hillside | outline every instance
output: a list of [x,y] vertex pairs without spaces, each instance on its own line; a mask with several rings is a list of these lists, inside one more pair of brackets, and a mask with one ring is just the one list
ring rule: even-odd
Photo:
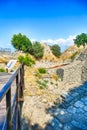
[[41,44],[44,48],[44,55],[42,59],[42,60],[51,61],[58,61],[58,58],[55,56],[53,54],[49,46],[45,43],[41,43]]
[[83,46],[79,47],[79,48],[75,45],[73,45],[71,46],[63,52],[61,56],[60,55],[60,60],[64,60],[62,61],[69,59],[71,59],[71,56],[75,54],[76,52],[78,54],[84,50]]

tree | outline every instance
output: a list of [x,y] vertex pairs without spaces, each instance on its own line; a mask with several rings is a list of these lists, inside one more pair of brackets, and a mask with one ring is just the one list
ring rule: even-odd
[[34,57],[38,59],[43,57],[44,52],[44,48],[40,43],[36,41],[37,42],[34,42],[32,46],[33,51],[33,55],[36,56]]
[[20,32],[19,34],[14,34],[11,41],[14,48],[18,49],[16,50],[21,50],[25,52],[29,52],[32,53],[32,44],[30,40],[24,35],[23,36]]
[[74,44],[76,44],[79,48],[82,44],[85,48],[85,46],[87,43],[87,34],[83,33],[82,32],[79,36],[78,34],[74,40]]
[[59,45],[56,44],[52,46],[51,47],[52,52],[56,57],[60,57],[61,53],[61,49],[60,49]]

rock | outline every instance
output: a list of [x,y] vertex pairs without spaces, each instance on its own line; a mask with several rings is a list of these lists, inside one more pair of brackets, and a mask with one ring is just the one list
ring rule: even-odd
[[64,69],[60,69],[62,68],[58,69],[57,70],[56,72],[58,76],[61,80],[62,81],[63,81],[64,71]]
[[43,103],[47,103],[47,100],[45,99],[42,100]]

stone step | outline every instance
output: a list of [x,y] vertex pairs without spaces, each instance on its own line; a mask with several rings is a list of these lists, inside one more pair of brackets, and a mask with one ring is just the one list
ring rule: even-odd
[[74,91],[74,89],[70,90],[71,91],[67,94],[62,94],[61,96],[62,100],[62,104],[61,102],[60,107],[66,108],[71,105],[75,103],[77,101],[81,99],[82,97],[87,96],[87,86],[85,85],[81,86],[80,87],[75,89]]

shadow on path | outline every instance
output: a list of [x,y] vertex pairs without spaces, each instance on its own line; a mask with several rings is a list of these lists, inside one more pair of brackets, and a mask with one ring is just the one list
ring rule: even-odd
[[[45,128],[43,129],[46,130],[87,130],[87,82],[84,82],[82,85],[74,87],[74,88],[69,90],[67,94],[63,94],[61,95],[62,99],[62,102],[60,103],[58,103],[58,99],[56,99],[56,101],[54,105],[53,106],[46,109],[46,113],[51,115],[53,119],[48,122],[47,123]],[[31,122],[32,121],[27,121],[24,119],[22,119],[23,125],[23,130],[44,130],[38,125],[40,124],[34,124],[32,127]]]

